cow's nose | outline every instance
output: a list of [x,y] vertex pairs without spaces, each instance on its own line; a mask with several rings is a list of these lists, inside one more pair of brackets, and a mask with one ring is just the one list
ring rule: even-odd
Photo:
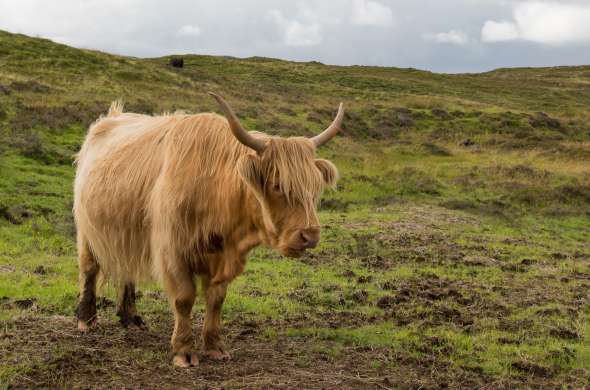
[[320,240],[320,229],[316,228],[309,228],[301,230],[300,235],[300,239],[304,248],[315,248]]

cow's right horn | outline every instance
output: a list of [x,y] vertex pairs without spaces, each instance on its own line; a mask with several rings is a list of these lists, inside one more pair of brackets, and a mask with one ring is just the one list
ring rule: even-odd
[[244,145],[254,150],[261,155],[265,148],[265,143],[261,140],[254,137],[246,130],[241,125],[237,117],[227,102],[220,96],[212,92],[208,93],[216,99],[228,121],[232,132],[238,141]]

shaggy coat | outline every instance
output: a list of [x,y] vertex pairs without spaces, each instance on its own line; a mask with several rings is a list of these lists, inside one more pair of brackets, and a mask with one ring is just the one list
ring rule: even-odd
[[227,284],[243,271],[246,255],[255,245],[264,244],[277,249],[286,255],[296,256],[319,241],[319,224],[315,208],[323,189],[335,185],[338,172],[329,161],[315,159],[315,144],[303,137],[289,138],[272,137],[259,133],[249,134],[264,143],[265,149],[261,154],[238,142],[225,118],[216,114],[148,116],[123,112],[122,104],[113,103],[108,113],[91,126],[83,146],[76,159],[77,168],[74,192],[74,212],[78,235],[81,298],[78,310],[79,328],[85,330],[94,323],[96,315],[95,300],[96,276],[100,272],[115,283],[119,291],[118,312],[123,324],[145,326],[135,309],[135,283],[153,276],[162,282],[170,299],[176,319],[172,343],[176,365],[196,365],[196,356],[192,351],[192,334],[190,328],[190,313],[195,297],[194,275],[201,275],[205,295],[207,312],[203,332],[204,345],[214,358],[228,358],[219,337],[220,320],[219,315]]

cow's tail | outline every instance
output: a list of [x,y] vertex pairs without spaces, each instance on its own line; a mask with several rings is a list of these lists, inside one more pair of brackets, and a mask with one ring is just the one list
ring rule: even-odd
[[107,114],[107,117],[115,117],[120,115],[123,114],[124,105],[123,101],[119,99],[120,100],[113,101],[110,106],[109,110]]

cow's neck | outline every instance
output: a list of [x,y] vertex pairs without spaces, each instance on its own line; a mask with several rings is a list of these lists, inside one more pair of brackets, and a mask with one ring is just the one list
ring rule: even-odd
[[[240,200],[238,203],[238,211],[236,214],[236,227],[234,230],[236,236],[235,239],[236,244],[240,247],[240,251],[248,252],[255,247],[262,244],[269,247],[276,246],[277,237],[274,225],[269,219],[265,221],[263,207],[257,199],[252,190],[244,186],[243,191],[239,196]],[[267,211],[267,219],[269,212]]]
[[243,257],[251,250],[262,243],[266,244],[264,224],[262,220],[262,214],[257,200],[250,190],[244,186],[236,198],[232,201],[235,206],[233,216],[234,220],[233,227],[230,232],[226,232],[227,238],[227,245],[232,246],[231,251],[238,256]]
[[206,268],[210,274],[211,282],[216,283],[230,282],[242,273],[247,259],[248,253],[254,248],[265,242],[264,235],[264,227],[261,218],[257,209],[258,201],[245,190],[237,196],[236,208],[233,217],[236,218],[232,229],[223,233],[224,237],[222,243],[216,252],[210,253],[211,259],[217,259],[210,263],[217,264],[214,268],[209,265]]

